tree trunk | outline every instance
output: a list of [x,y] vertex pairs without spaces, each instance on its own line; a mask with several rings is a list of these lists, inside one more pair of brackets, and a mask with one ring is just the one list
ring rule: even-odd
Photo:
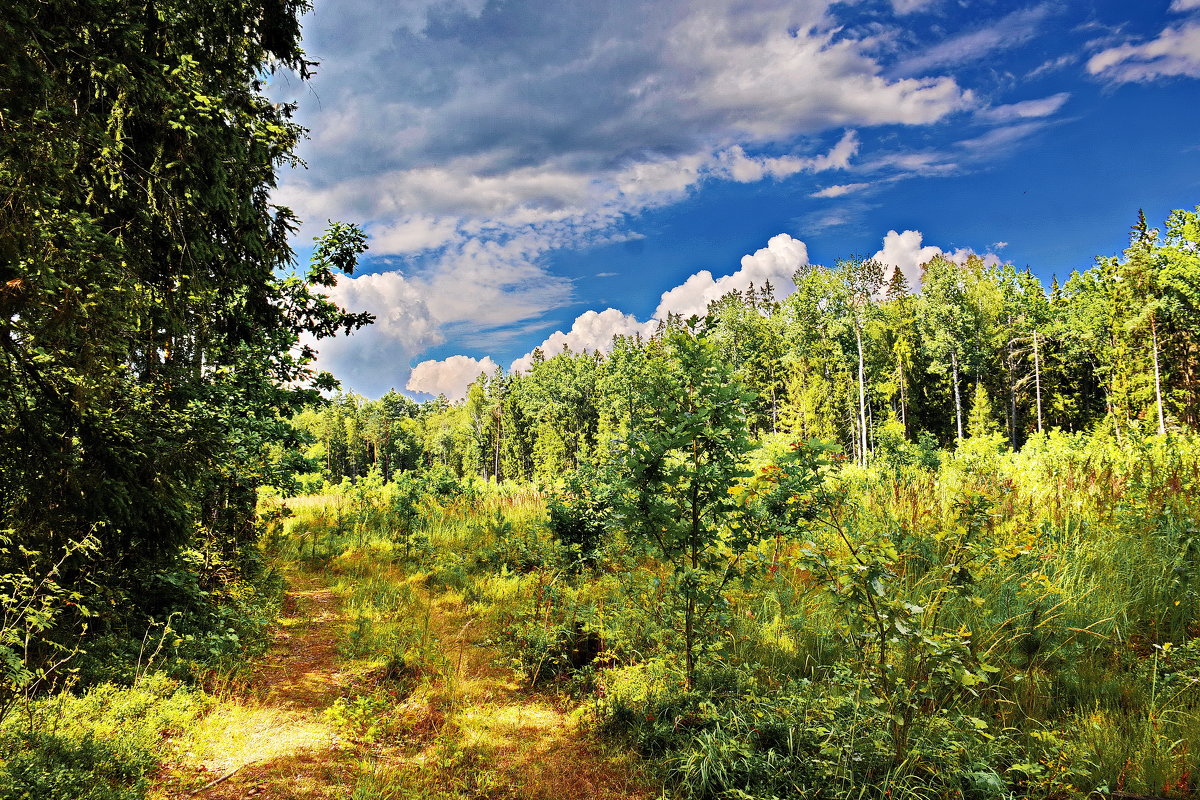
[[[695,587],[685,587],[686,594],[685,619],[685,673],[686,687],[689,692],[695,688],[695,661],[694,652],[695,630],[694,622],[695,616]],[[693,572],[699,570],[699,560],[701,513],[699,490],[694,476],[690,488],[691,509],[689,555],[690,565]],[[692,440],[692,459],[693,475],[698,474],[700,462],[698,441]]]
[[771,392],[771,407],[772,429],[772,434],[778,433],[778,402],[774,375],[772,375]]
[[498,485],[501,478],[500,472],[501,450],[503,431],[503,409],[502,405],[497,405],[494,415],[496,428],[493,458],[494,462],[494,474]]
[[1158,424],[1158,431],[1159,435],[1165,435],[1166,431],[1165,426],[1165,421],[1161,387],[1161,380],[1159,358],[1159,350],[1157,340],[1155,317],[1152,315],[1150,319],[1151,325],[1153,355],[1155,378],[1155,390]]
[[1040,377],[1040,358],[1038,346],[1039,333],[1035,330],[1033,334],[1034,351],[1035,381],[1036,402],[1037,410],[1037,429],[1040,435],[1043,431],[1043,426],[1042,403]]
[[951,350],[952,374],[956,417],[957,439],[960,442],[963,438],[962,409],[959,382],[959,366],[956,351]]
[[855,329],[858,358],[859,419],[860,427],[860,464],[865,467],[867,458],[868,442],[865,395],[865,375],[864,358],[860,326],[856,322]]
[[1007,362],[1008,384],[1010,398],[1008,420],[1010,445],[1014,450],[1018,447],[1017,436],[1017,406],[1015,372],[1013,346],[1013,338],[1010,334],[1007,344]]

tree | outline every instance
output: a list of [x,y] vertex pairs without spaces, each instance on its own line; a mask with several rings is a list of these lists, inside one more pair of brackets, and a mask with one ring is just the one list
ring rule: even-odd
[[839,440],[857,450],[859,439],[853,421],[857,419],[850,388],[854,385],[845,340],[849,305],[844,284],[835,273],[823,267],[812,265],[801,268],[794,275],[796,291],[785,300],[782,309],[785,334],[791,343],[784,360],[789,369],[786,401],[780,411],[786,429],[797,438]]
[[1178,365],[1181,384],[1178,388],[1181,397],[1177,403],[1179,417],[1194,429],[1200,426],[1200,332],[1200,207],[1193,211],[1175,210],[1166,221],[1165,241],[1160,249],[1161,264],[1159,274],[1161,297],[1160,307],[1163,317],[1170,322],[1174,332],[1174,362]]
[[857,363],[859,420],[859,445],[860,463],[865,466],[869,448],[867,410],[866,373],[863,337],[864,328],[876,310],[874,298],[883,284],[883,266],[873,259],[851,258],[839,262],[839,269],[849,295],[850,306],[849,315],[854,334]]
[[[725,363],[730,366],[745,386],[757,395],[749,410],[751,429],[759,433],[776,433],[779,427],[779,412],[785,391],[786,372],[782,360],[787,348],[782,315],[778,313],[778,304],[768,299],[759,299],[752,305],[749,290],[744,297],[736,290],[710,303],[709,313],[714,322],[709,334]],[[768,281],[761,293],[754,292],[753,297],[772,298],[773,290]]]
[[311,267],[296,272],[288,240],[297,225],[291,212],[270,202],[278,167],[289,162],[302,130],[290,120],[292,109],[263,97],[263,75],[283,66],[307,75],[311,64],[299,48],[301,0],[205,4],[166,0],[153,5],[16,0],[0,12],[0,274],[0,415],[6,423],[0,469],[0,509],[24,546],[58,548],[98,530],[107,578],[147,603],[155,589],[136,576],[153,562],[168,566],[181,547],[192,541],[233,558],[254,538],[255,487],[269,477],[264,445],[287,435],[286,417],[335,383],[330,376],[314,374],[312,341],[368,323],[369,316],[344,313],[319,293],[352,268],[366,245],[361,230],[336,223],[319,241]]
[[915,361],[918,349],[918,311],[919,299],[908,293],[907,281],[902,271],[897,268],[893,272],[886,295],[886,301],[882,304],[881,337],[893,362],[892,373],[897,415],[904,429],[906,439],[911,433],[909,422],[909,384],[915,368]]
[[949,368],[955,411],[956,439],[961,440],[964,436],[960,372],[964,356],[964,348],[969,347],[974,337],[970,324],[970,312],[967,304],[966,291],[961,268],[939,255],[926,265],[922,283],[922,291],[927,302],[923,342],[932,359],[930,369],[944,374]]
[[647,545],[655,555],[671,566],[671,579],[682,602],[685,675],[688,688],[694,688],[698,659],[711,613],[724,603],[723,588],[736,574],[740,557],[753,542],[753,536],[727,528],[728,519],[740,508],[729,492],[737,479],[744,476],[742,458],[749,449],[745,406],[751,399],[717,357],[715,346],[697,330],[698,320],[694,317],[685,328],[666,331],[664,356],[653,372],[641,375],[637,390],[643,400],[636,405],[623,460],[623,481],[615,512],[617,521]]

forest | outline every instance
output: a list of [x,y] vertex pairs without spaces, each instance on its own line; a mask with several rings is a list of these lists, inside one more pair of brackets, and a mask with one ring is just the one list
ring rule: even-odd
[[756,441],[772,435],[834,442],[861,467],[878,455],[917,445],[932,454],[970,437],[989,436],[1017,451],[1035,435],[1104,431],[1114,436],[1195,432],[1200,410],[1196,344],[1200,304],[1200,221],[1193,210],[1172,213],[1162,232],[1137,219],[1126,252],[1045,288],[1031,272],[970,257],[959,264],[940,256],[924,266],[921,291],[912,291],[901,272],[864,258],[847,258],[831,268],[807,265],[795,274],[796,291],[778,300],[771,284],[729,294],[710,304],[705,320],[664,319],[650,341],[618,336],[609,352],[547,354],[535,349],[530,371],[479,376],[462,403],[416,403],[394,392],[377,401],[341,394],[328,407],[306,411],[293,420],[314,442],[305,453],[325,481],[364,477],[374,468],[387,480],[398,470],[437,466],[494,480],[548,479],[609,458],[609,443],[626,439],[638,406],[651,402],[645,377],[671,364],[668,332],[686,329],[707,343],[712,363],[752,396],[745,401],[746,433]]
[[980,258],[930,260],[917,287],[868,257],[800,268],[786,296],[767,283],[713,301],[704,317],[665,318],[650,337],[619,337],[601,352],[535,353],[529,371],[479,375],[461,401],[356,396],[317,365],[321,341],[372,325],[371,314],[335,305],[328,293],[367,251],[368,236],[357,224],[331,221],[302,265],[293,251],[299,220],[272,197],[304,131],[264,87],[275,70],[307,76],[316,66],[300,47],[300,0],[201,7],[175,0],[140,5],[46,1],[0,7],[0,506],[0,800],[142,800],[146,798],[657,798],[744,800],[783,798],[1192,798],[1200,790],[1200,211],[1175,210],[1158,229],[1135,214],[1126,250],[1046,286],[1030,271]]

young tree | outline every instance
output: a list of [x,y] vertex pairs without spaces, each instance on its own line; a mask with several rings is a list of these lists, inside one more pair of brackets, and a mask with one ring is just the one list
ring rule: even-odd
[[685,327],[666,331],[664,353],[655,370],[637,376],[637,401],[623,458],[623,482],[616,509],[616,520],[671,568],[671,578],[682,604],[682,632],[687,688],[695,686],[698,653],[702,651],[712,612],[724,603],[723,590],[737,572],[739,559],[754,540],[745,532],[731,531],[727,523],[740,507],[729,491],[744,473],[741,459],[750,448],[745,408],[752,396],[746,393],[719,359],[714,345],[698,330],[695,317]]

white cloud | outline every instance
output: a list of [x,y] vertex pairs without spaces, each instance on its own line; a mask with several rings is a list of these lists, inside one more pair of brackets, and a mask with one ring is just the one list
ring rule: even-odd
[[1003,152],[1019,144],[1025,139],[1043,129],[1049,123],[1040,120],[1022,122],[1004,127],[994,128],[979,136],[959,141],[956,146],[977,156],[993,156],[998,153]]
[[349,387],[368,396],[377,396],[404,384],[412,358],[428,347],[441,343],[444,339],[425,302],[423,287],[399,272],[343,278],[327,294],[342,307],[355,312],[367,311],[376,315],[375,323],[358,330],[353,335],[323,339],[315,344],[319,352],[318,367],[333,373]]
[[1070,97],[1070,93],[1062,92],[1048,97],[1024,101],[1006,105],[997,106],[978,112],[976,116],[985,121],[996,123],[1009,123],[1017,120],[1043,118],[1056,113],[1067,101]]
[[570,283],[565,279],[551,274],[535,260],[542,250],[542,244],[536,240],[515,239],[504,243],[471,238],[445,254],[433,270],[421,278],[431,316],[443,326],[467,326],[490,336],[495,329],[536,318],[549,310],[563,305],[571,299]]
[[405,383],[411,362],[430,347],[444,343],[450,334],[459,342],[477,346],[494,346],[519,332],[513,326],[527,325],[571,299],[570,281],[547,272],[536,260],[546,245],[535,239],[514,238],[504,243],[470,238],[444,251],[424,269],[410,274],[395,271],[341,278],[328,294],[345,309],[376,314],[376,322],[349,336],[323,340],[319,343],[319,368],[331,371],[357,391],[374,397]]
[[[590,310],[576,318],[569,332],[555,331],[539,347],[546,358],[554,357],[565,347],[575,353],[590,352],[603,352],[608,350],[615,336],[632,336],[638,334],[647,337],[653,333],[656,325],[654,321],[640,322],[632,315],[610,308],[600,312]],[[527,371],[531,368],[533,359],[532,352],[514,361],[510,368],[512,372]]]
[[826,154],[814,157],[783,156],[779,157],[747,157],[742,147],[735,146],[717,155],[718,166],[713,169],[712,173],[741,183],[756,182],[766,177],[781,179],[802,172],[817,172],[833,169],[845,169],[849,166],[850,160],[859,151],[860,143],[857,133],[852,130],[846,132],[838,143]]
[[891,4],[896,15],[906,15],[921,11],[934,4],[937,0],[891,0]]
[[[1200,78],[1200,21],[1189,21],[1177,26],[1167,27],[1155,39],[1137,44],[1129,43],[1106,49],[1092,56],[1087,63],[1087,70],[1092,75],[1116,82],[1145,82],[1160,78],[1180,76]],[[1182,5],[1178,10],[1200,6]],[[1187,0],[1193,4],[1197,0]]]
[[705,315],[709,303],[733,291],[745,291],[752,282],[760,288],[769,280],[780,298],[794,291],[792,277],[797,268],[808,263],[807,245],[783,232],[771,238],[766,247],[742,257],[740,268],[732,274],[715,279],[707,269],[692,275],[682,284],[663,293],[654,315],[654,319],[665,319],[670,312],[686,317],[693,315]]
[[491,375],[499,366],[489,357],[477,359],[461,355],[454,355],[442,360],[424,360],[413,368],[405,388],[411,391],[435,395],[444,394],[450,401],[457,401],[465,398],[468,387],[482,374]]
[[898,268],[904,275],[911,289],[916,290],[921,284],[922,266],[944,252],[940,248],[931,245],[923,246],[923,233],[909,229],[901,233],[891,229],[885,236],[882,249],[873,256],[874,260],[892,269],[888,271],[885,280],[890,280],[893,271]]
[[973,257],[978,257],[986,266],[996,266],[1001,263],[999,257],[993,253],[985,253],[981,254],[969,248],[959,248],[953,251],[948,251],[942,254],[947,260],[960,266],[966,264],[969,259]]
[[1061,70],[1079,61],[1081,57],[1077,54],[1071,53],[1047,60],[1032,70],[1024,77],[1027,82],[1047,74]]
[[1054,11],[1051,3],[1043,3],[1032,7],[1016,11],[998,20],[991,21],[976,30],[952,36],[939,42],[923,47],[919,54],[904,60],[897,68],[898,74],[918,74],[933,69],[980,61],[995,52],[1012,48],[1024,43],[1034,37],[1040,29],[1041,23]]
[[1200,0],[1173,0],[1169,9],[1170,11],[1179,13],[1194,10],[1200,9]]
[[[298,83],[289,99],[302,100],[298,120],[313,132],[301,150],[313,171],[286,175],[278,197],[307,220],[354,219],[368,226],[375,255],[415,253],[446,245],[469,235],[539,233],[562,247],[592,242],[632,213],[679,200],[704,180],[758,181],[846,167],[862,148],[855,126],[930,124],[975,103],[951,77],[888,79],[872,54],[872,42],[846,37],[825,3],[764,0],[750,4],[669,0],[654,4],[531,1],[525,4],[445,3],[417,0],[396,18],[381,18],[371,0],[343,0],[336,15],[316,12],[306,21],[306,46],[325,63],[310,87]],[[549,24],[577,12],[588,17],[589,26]],[[839,129],[844,133],[823,154],[815,144]]]
[[844,196],[861,191],[871,186],[871,184],[866,182],[856,182],[847,184],[833,185],[810,194],[810,197],[817,198],[835,198]]
[[370,231],[370,243],[372,252],[378,254],[391,254],[414,253],[439,248],[453,240],[458,232],[456,221],[452,218],[438,217],[422,214],[417,214],[404,217],[390,224],[375,225]]
[[[920,289],[923,266],[938,256],[942,256],[954,263],[965,264],[968,258],[978,254],[968,248],[959,248],[953,251],[945,251],[935,245],[923,245],[923,235],[920,231],[907,230],[902,233],[891,230],[885,236],[882,248],[872,258],[891,269],[886,270],[885,283],[890,280],[896,268],[903,273],[911,290],[916,291]],[[980,255],[986,264],[993,265],[1000,263],[998,258],[993,252]]]
[[[731,274],[715,279],[707,269],[691,275],[684,283],[663,293],[658,307],[650,320],[642,322],[632,315],[610,308],[600,312],[590,310],[577,317],[569,332],[555,331],[539,346],[547,358],[560,352],[564,345],[574,352],[607,351],[614,336],[651,335],[659,322],[672,312],[686,317],[706,314],[708,303],[732,291],[745,291],[752,281],[760,289],[769,280],[780,299],[795,290],[792,277],[797,268],[809,262],[806,244],[785,233],[770,238],[767,246],[742,257],[739,269]],[[511,368],[514,372],[528,370],[532,362],[531,352],[514,361]]]

